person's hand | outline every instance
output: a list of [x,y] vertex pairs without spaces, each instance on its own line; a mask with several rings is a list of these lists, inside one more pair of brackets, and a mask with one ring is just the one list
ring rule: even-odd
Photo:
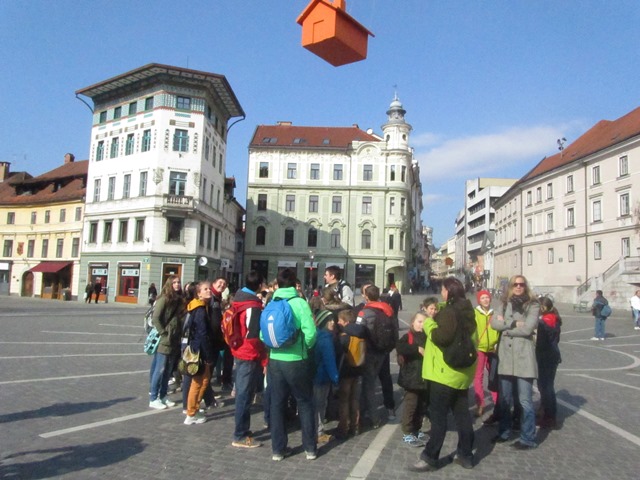
[[516,324],[516,328],[521,328],[525,326],[526,325],[525,321],[517,321]]
[[425,351],[424,347],[418,347],[418,352],[419,350],[420,355],[424,356],[424,351]]

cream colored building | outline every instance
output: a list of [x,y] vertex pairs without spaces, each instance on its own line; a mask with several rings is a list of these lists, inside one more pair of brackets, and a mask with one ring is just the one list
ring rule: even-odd
[[84,204],[88,161],[74,161],[74,155],[66,154],[63,165],[36,177],[23,172],[11,174],[9,163],[0,163],[0,236],[2,240],[2,257],[0,261],[0,294],[68,300],[84,295],[84,285],[79,287],[78,283]]
[[401,289],[407,286],[410,271],[417,271],[416,258],[420,256],[422,195],[418,166],[409,143],[411,127],[403,118],[406,112],[397,98],[390,105],[381,136],[353,127],[297,127],[288,122],[258,126],[249,147],[249,158],[245,258],[245,270],[256,269],[269,278],[274,278],[280,269],[290,267],[295,269],[306,288],[314,288],[323,283],[322,276],[327,265],[338,265],[343,271],[343,275],[355,288],[369,281],[384,288],[393,282]]
[[552,294],[557,301],[572,302],[592,299],[594,290],[601,289],[612,304],[621,307],[628,307],[628,300],[640,282],[640,245],[638,233],[638,206],[640,187],[640,107],[615,121],[601,121],[559,153],[544,159],[524,177],[517,182],[496,204],[496,243],[495,254],[496,288],[514,274],[524,274],[539,294]]

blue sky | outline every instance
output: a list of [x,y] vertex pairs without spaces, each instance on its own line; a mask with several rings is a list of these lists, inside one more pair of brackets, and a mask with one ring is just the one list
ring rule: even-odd
[[75,96],[74,91],[154,61],[226,75],[248,117],[229,131],[226,174],[237,177],[237,197],[244,204],[249,141],[257,125],[287,120],[297,125],[330,126],[359,126],[379,133],[395,91],[407,110],[406,119],[413,127],[412,144],[421,166],[425,208],[422,221],[434,228],[434,243],[438,246],[454,233],[453,222],[463,204],[464,180],[481,176],[519,178],[544,157],[557,151],[556,139],[565,137],[570,143],[600,119],[615,119],[640,105],[640,3],[635,0],[490,0],[347,0],[347,11],[377,36],[370,38],[368,60],[336,68],[300,47],[301,28],[295,21],[308,0],[208,0],[174,1],[0,0],[0,90],[2,94],[0,160],[12,162],[12,171],[26,170],[34,176],[59,166],[68,151],[80,159],[88,158],[91,113]]

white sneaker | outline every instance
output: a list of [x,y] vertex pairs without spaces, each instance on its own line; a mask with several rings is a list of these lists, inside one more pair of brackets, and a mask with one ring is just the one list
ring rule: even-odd
[[640,330],[640,326],[636,326],[635,328],[634,326],[634,330]]
[[155,399],[157,400],[154,400],[149,403],[149,407],[153,409],[162,410],[167,408],[167,404],[166,406],[160,399]]
[[173,407],[177,404],[166,397],[163,398],[159,400],[168,407]]
[[195,414],[197,415],[191,416],[187,415],[184,421],[184,424],[187,425],[198,424],[202,424],[206,422],[206,417],[200,414]]
[[594,341],[598,341],[599,339],[599,338],[594,336],[594,338],[593,336],[590,340]]

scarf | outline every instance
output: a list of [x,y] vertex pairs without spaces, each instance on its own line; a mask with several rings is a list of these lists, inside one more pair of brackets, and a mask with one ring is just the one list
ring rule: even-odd
[[522,295],[513,295],[510,300],[511,305],[514,312],[519,313],[524,315],[525,311],[525,307],[528,303],[530,299],[529,299],[528,295],[524,294]]

